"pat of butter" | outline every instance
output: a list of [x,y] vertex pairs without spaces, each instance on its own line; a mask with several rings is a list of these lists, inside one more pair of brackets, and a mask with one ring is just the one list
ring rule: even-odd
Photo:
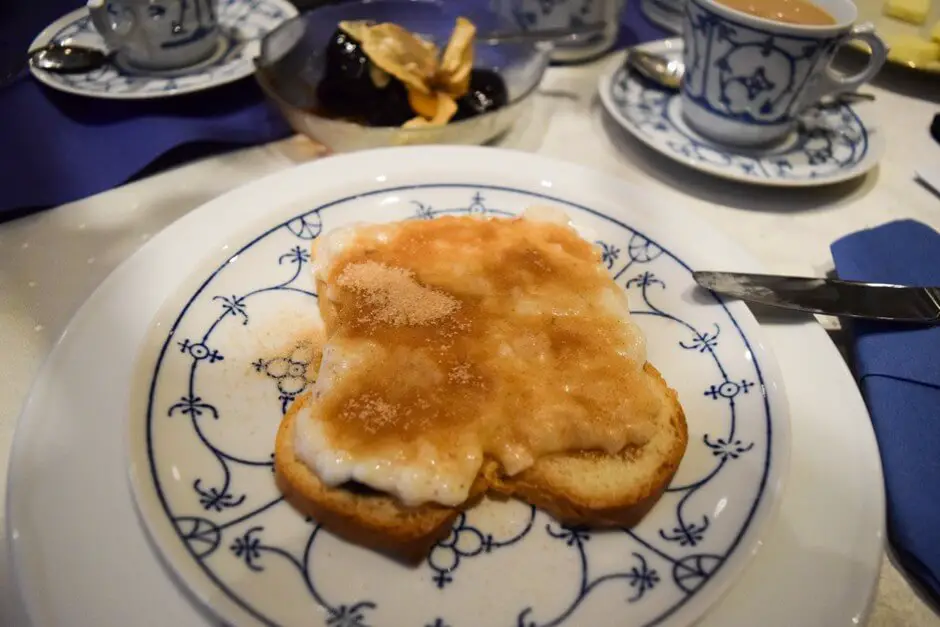
[[887,0],[884,6],[884,14],[891,17],[913,24],[919,25],[925,23],[930,7],[930,0]]
[[905,35],[892,38],[888,42],[890,47],[889,58],[898,62],[911,63],[921,66],[940,60],[940,43],[931,41],[917,36]]
[[938,20],[931,29],[930,34],[931,39],[936,42],[940,43],[940,20]]

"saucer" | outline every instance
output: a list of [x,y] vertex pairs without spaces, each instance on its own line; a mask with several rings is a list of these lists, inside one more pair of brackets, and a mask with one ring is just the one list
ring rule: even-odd
[[[35,78],[49,87],[73,94],[106,99],[147,99],[167,97],[209,89],[241,79],[254,72],[253,59],[258,55],[260,38],[286,20],[297,15],[295,7],[286,0],[220,0],[218,10],[221,35],[215,52],[206,60],[194,65],[171,71],[150,71],[129,66],[118,54],[114,63],[86,73],[58,74],[30,66],[30,70]],[[105,43],[92,24],[86,8],[80,8],[64,16],[43,30],[30,45],[31,50],[54,42],[69,43],[105,49]]]
[[[871,102],[856,105],[832,104],[813,108],[803,115],[797,129],[781,143],[765,148],[745,148],[719,144],[703,137],[687,125],[681,113],[681,99],[678,91],[668,90],[640,77],[624,68],[622,55],[599,79],[600,98],[605,108],[621,127],[655,151],[697,170],[728,179],[762,185],[796,187],[825,185],[847,180],[864,174],[876,165],[884,152],[884,139],[871,118]],[[683,41],[676,38],[636,46],[640,50],[673,58],[682,58]]]

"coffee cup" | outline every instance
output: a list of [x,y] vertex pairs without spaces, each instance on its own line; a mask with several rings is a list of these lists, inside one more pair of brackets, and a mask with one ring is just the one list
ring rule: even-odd
[[490,0],[491,6],[495,13],[514,22],[523,31],[563,28],[574,26],[603,23],[605,27],[602,33],[589,36],[580,36],[570,42],[556,42],[551,57],[555,61],[572,63],[586,61],[597,57],[609,51],[616,42],[619,32],[620,15],[625,5],[625,0]]
[[[681,87],[681,106],[684,119],[698,133],[717,142],[743,146],[756,146],[780,141],[791,132],[800,113],[816,104],[826,95],[851,91],[872,78],[886,61],[887,49],[870,24],[853,26],[858,11],[850,0],[687,0],[683,24],[684,60],[686,68]],[[866,67],[855,74],[845,74],[832,69],[831,62],[839,48],[853,40],[863,41],[872,49]]]
[[161,71],[179,69],[194,65],[209,58],[219,45],[216,0],[89,0],[87,6],[93,24],[109,48],[117,53],[119,61],[140,69]]

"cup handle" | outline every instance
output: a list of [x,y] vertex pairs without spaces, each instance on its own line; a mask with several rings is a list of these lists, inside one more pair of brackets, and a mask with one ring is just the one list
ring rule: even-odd
[[835,71],[829,66],[821,73],[808,98],[803,99],[806,106],[811,106],[827,95],[853,91],[858,87],[873,78],[883,66],[887,58],[888,48],[884,41],[876,34],[874,26],[870,23],[865,23],[853,27],[850,32],[843,36],[832,49],[832,54],[841,47],[853,40],[859,40],[867,43],[871,50],[871,54],[866,67],[854,74],[849,75]]
[[102,37],[109,48],[114,49],[120,48],[136,28],[136,19],[131,11],[122,11],[119,16],[114,16],[109,12],[107,0],[89,0],[87,7],[92,22],[95,28]]

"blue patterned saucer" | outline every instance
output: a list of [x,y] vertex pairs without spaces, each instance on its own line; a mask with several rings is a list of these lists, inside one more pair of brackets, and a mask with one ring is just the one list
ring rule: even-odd
[[[579,167],[522,153],[479,148],[436,147],[377,150],[334,157],[274,175],[208,204],[153,240],[150,246],[164,261],[145,267],[160,267],[160,291],[127,384],[131,392],[128,441],[133,491],[141,518],[160,553],[186,587],[227,624],[344,627],[458,627],[462,625],[536,627],[686,626],[701,617],[734,583],[766,534],[775,513],[789,459],[789,417],[779,369],[764,347],[759,326],[743,303],[728,303],[695,287],[691,269],[711,265],[718,249],[705,246],[700,231],[675,229],[677,215],[650,210],[660,203],[624,183]],[[689,448],[666,495],[637,527],[603,532],[565,526],[523,502],[486,501],[465,513],[421,565],[410,569],[368,550],[343,542],[284,503],[272,477],[273,440],[280,420],[290,402],[311,384],[310,354],[297,340],[317,321],[317,295],[311,272],[311,244],[320,234],[355,221],[426,220],[452,214],[513,215],[534,204],[559,206],[600,247],[606,267],[628,296],[635,319],[647,337],[649,358],[677,390],[689,423]]]
[[[167,97],[209,89],[249,76],[254,70],[253,59],[257,56],[260,38],[286,20],[297,15],[297,9],[287,0],[219,0],[218,13],[221,35],[216,51],[210,58],[200,64],[172,72],[152,72],[126,67],[119,63],[108,65],[86,73],[70,74],[59,74],[38,69],[30,65],[30,70],[35,78],[50,87],[73,94],[108,99],[149,99]],[[46,28],[30,45],[31,50],[54,42],[71,43],[102,49],[107,48],[91,22],[86,8],[80,8],[64,16]]]
[[[621,57],[600,77],[598,89],[603,106],[619,125],[653,150],[695,169],[724,178],[763,185],[796,187],[825,185],[847,180],[864,174],[877,164],[884,152],[884,140],[870,117],[871,103],[855,105],[837,104],[816,107],[804,114],[798,127],[782,144],[764,149],[747,149],[718,144],[701,136],[687,125],[682,115],[680,94],[655,85],[623,67]],[[683,41],[677,38],[647,43],[638,48],[652,53],[682,59]]]

